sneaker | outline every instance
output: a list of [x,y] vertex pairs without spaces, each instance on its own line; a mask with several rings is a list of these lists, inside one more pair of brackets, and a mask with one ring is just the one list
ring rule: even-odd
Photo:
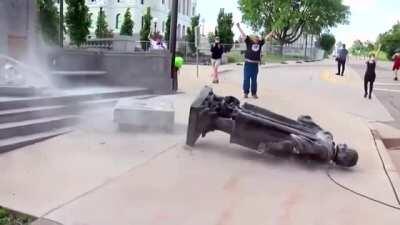
[[244,94],[244,98],[248,99],[246,98],[248,98],[248,94]]
[[367,93],[365,93],[364,98],[367,98],[368,94],[367,96]]
[[368,97],[371,101],[372,98],[370,94]]
[[338,73],[336,73],[336,75],[341,75]]
[[255,99],[258,99],[258,96],[256,94],[254,95],[251,96]]
[[394,80],[397,81],[398,81],[398,77],[395,77]]

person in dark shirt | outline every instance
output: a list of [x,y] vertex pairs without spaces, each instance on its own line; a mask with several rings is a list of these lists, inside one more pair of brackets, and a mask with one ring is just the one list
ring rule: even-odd
[[221,43],[220,44],[220,39],[217,35],[217,37],[215,37],[215,43],[212,45],[210,50],[212,55],[211,56],[212,73],[213,79],[213,83],[219,83],[218,71],[218,67],[221,65],[222,61],[222,56],[224,52],[224,49]]
[[[366,63],[367,66],[364,78],[364,90],[365,92],[364,97],[367,98],[367,95],[370,100],[372,95],[373,90],[373,86],[376,76],[376,71],[375,73],[376,65],[375,54],[371,53],[369,59]],[[369,84],[369,93],[368,90],[368,82]]]
[[343,44],[342,49],[339,50],[337,55],[336,60],[338,64],[338,73],[335,75],[339,75],[344,76],[345,67],[348,56],[348,51],[345,44]]
[[265,43],[265,39],[269,38],[274,34],[271,31],[266,37],[262,39],[258,36],[251,37],[245,34],[241,28],[239,23],[236,24],[243,38],[245,38],[246,48],[245,58],[244,73],[243,89],[244,93],[244,97],[247,99],[251,89],[252,98],[258,99],[257,90],[257,78],[259,69],[259,65],[261,62],[261,54],[262,48]]

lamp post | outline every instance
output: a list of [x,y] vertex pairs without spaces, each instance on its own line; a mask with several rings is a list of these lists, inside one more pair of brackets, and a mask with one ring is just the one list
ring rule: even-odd
[[170,37],[169,48],[171,55],[171,68],[170,72],[172,80],[172,89],[173,91],[177,91],[178,87],[178,81],[177,72],[175,68],[175,64],[176,46],[177,26],[178,12],[178,0],[172,0],[171,16]]
[[158,18],[153,18],[154,29],[154,33],[157,33],[157,30]]
[[64,4],[64,0],[60,0],[59,3],[60,1],[60,10],[59,14],[60,12],[59,18],[60,16],[59,25],[59,44],[62,49],[63,47],[63,39],[64,41],[63,32],[64,14],[63,9]]

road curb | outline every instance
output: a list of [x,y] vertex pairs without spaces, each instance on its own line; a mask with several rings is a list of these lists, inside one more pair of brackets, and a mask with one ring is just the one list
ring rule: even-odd
[[58,222],[42,218],[41,218],[37,220],[36,220],[29,225],[64,225]]
[[[397,194],[398,195],[400,195],[400,179],[399,170],[394,164],[389,154],[388,150],[385,146],[381,138],[376,135],[377,134],[372,134],[377,150],[381,156],[384,163],[384,165],[382,165],[387,172],[390,179],[392,183]],[[371,131],[373,131],[372,128]]]

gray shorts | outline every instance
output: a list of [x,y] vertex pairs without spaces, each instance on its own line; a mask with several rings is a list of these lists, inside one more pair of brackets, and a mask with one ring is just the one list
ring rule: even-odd
[[222,65],[221,64],[221,59],[211,59],[211,65],[215,67]]

